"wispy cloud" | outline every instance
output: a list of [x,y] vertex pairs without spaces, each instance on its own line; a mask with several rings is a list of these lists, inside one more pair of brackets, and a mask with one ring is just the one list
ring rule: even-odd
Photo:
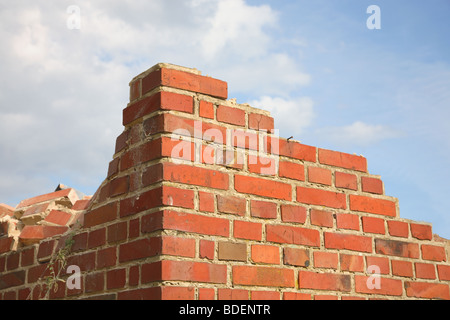
[[317,132],[322,138],[332,142],[335,146],[353,146],[366,147],[385,140],[401,137],[405,134],[398,130],[385,125],[377,125],[365,123],[361,121],[356,121],[349,125],[340,127],[330,127],[317,129]]

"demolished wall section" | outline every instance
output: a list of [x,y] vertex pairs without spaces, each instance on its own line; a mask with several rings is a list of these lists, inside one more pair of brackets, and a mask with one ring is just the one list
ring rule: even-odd
[[[159,63],[130,82],[130,102],[123,112],[124,132],[117,138],[115,153],[109,165],[107,177],[91,200],[82,203],[70,202],[70,211],[78,208],[76,217],[65,221],[63,236],[49,233],[37,242],[20,241],[20,235],[0,231],[0,299],[195,299],[450,299],[450,271],[448,241],[432,234],[432,224],[400,218],[398,199],[385,195],[383,183],[379,176],[370,174],[364,157],[309,146],[276,136],[273,119],[268,112],[227,100],[227,83],[203,76],[197,70]],[[66,239],[73,240],[65,262],[81,267],[80,288],[71,289],[62,283],[53,291],[37,284],[51,274],[48,267],[56,252],[67,245]],[[39,209],[24,208],[19,215],[19,207],[0,207],[8,221]],[[48,213],[31,220],[34,227],[45,225]],[[66,280],[70,275],[63,271],[60,276]],[[82,222],[80,227],[71,224],[74,220]]]

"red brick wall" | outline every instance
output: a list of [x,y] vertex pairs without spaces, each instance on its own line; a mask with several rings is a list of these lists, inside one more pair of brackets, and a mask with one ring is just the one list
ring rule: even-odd
[[[450,270],[448,241],[433,235],[431,225],[400,218],[398,200],[385,194],[380,177],[370,174],[364,157],[309,146],[277,137],[273,120],[267,112],[227,100],[227,83],[200,75],[196,70],[159,64],[133,79],[130,85],[130,102],[123,112],[124,131],[117,139],[114,157],[109,165],[107,177],[91,200],[83,218],[82,227],[33,245],[21,245],[11,251],[10,237],[0,237],[0,299],[40,299],[46,291],[36,284],[48,274],[47,265],[71,234],[75,240],[65,266],[78,265],[81,271],[81,288],[69,289],[63,282],[48,294],[51,299],[320,299],[450,299]],[[370,271],[374,269],[380,273],[376,278]]]

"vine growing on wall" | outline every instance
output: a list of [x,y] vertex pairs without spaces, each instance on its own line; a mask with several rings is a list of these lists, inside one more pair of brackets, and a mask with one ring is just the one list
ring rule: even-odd
[[61,276],[62,271],[66,269],[67,265],[67,258],[71,252],[72,247],[74,243],[74,237],[76,228],[73,227],[71,232],[68,235],[64,242],[64,246],[54,253],[51,258],[46,268],[43,272],[43,275],[49,272],[49,276],[43,276],[37,281],[35,286],[31,289],[29,294],[26,300],[31,300],[34,289],[38,286],[40,290],[39,298],[43,300],[48,300],[50,296],[51,291],[57,292],[58,288],[61,283],[66,283],[66,280]]

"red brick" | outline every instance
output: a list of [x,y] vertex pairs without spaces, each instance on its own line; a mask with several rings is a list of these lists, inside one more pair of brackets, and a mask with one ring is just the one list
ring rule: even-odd
[[220,260],[243,261],[247,261],[247,245],[244,243],[221,242],[218,242],[218,259]]
[[193,209],[194,207],[194,199],[195,195],[193,190],[180,189],[175,187],[163,186],[162,201],[164,205]]
[[199,210],[201,211],[210,212],[214,212],[215,210],[215,199],[214,194],[205,192],[199,191]]
[[287,247],[283,249],[283,263],[287,265],[297,266],[308,267],[310,264],[309,251],[304,249],[291,248]]
[[423,245],[421,246],[422,254],[422,259],[426,260],[437,261],[446,261],[446,254],[445,249],[446,248],[437,246],[429,245]]
[[315,230],[297,227],[280,225],[266,225],[266,238],[268,242],[287,243],[292,244],[296,244],[310,246],[314,246],[318,247],[320,244],[320,238],[319,231]]
[[341,252],[340,257],[340,267],[341,271],[364,272],[364,259],[362,256],[343,254]]
[[283,295],[283,300],[311,300],[311,294],[302,293],[292,292],[284,292]]
[[383,254],[391,256],[395,256],[413,258],[419,258],[419,248],[418,244],[393,240],[375,239],[375,251],[379,254]]
[[132,290],[124,291],[118,293],[117,299],[120,300],[160,300],[161,298],[161,288],[157,287],[152,287],[150,288],[136,289]]
[[98,250],[97,255],[97,269],[100,269],[113,266],[116,265],[117,260],[116,247],[109,247],[111,248],[101,249],[103,250]]
[[2,218],[6,216],[8,216],[12,217],[14,213],[15,209],[15,208],[6,204],[2,203],[0,203],[0,218]]
[[336,225],[338,229],[342,229],[359,230],[359,216],[355,214],[340,213],[336,213]]
[[361,177],[361,179],[362,191],[377,194],[383,194],[383,184],[381,180],[377,178],[365,177]]
[[137,213],[158,207],[163,205],[162,196],[163,198],[163,188],[159,187],[145,192],[139,195],[124,199],[120,201],[120,217],[124,217],[136,214]]
[[319,205],[329,207],[341,209],[346,209],[346,197],[344,193],[338,193],[326,190],[316,189],[313,188],[297,187],[297,201],[303,203],[315,205]]
[[88,233],[86,232],[82,233],[79,233],[74,235],[73,238],[73,244],[71,248],[72,252],[83,251],[87,249],[87,245]]
[[332,249],[344,249],[354,251],[368,252],[372,252],[372,239],[368,237],[349,234],[340,234],[325,232],[324,237],[325,248]]
[[40,260],[47,258],[50,260],[50,256],[53,254],[55,246],[55,241],[53,240],[49,241],[44,241],[39,244],[38,254],[37,255],[37,259]]
[[293,179],[301,181],[305,181],[305,172],[303,164],[299,164],[287,161],[279,161],[279,176],[281,177]]
[[169,181],[176,182],[193,185],[201,186],[209,188],[218,189],[222,189],[227,190],[229,182],[228,174],[219,171],[198,167],[193,166],[169,163],[164,163],[164,180]]
[[[31,289],[29,288],[23,288],[25,289],[20,289],[18,293],[18,300],[27,300],[31,293]],[[1,293],[0,295],[0,301],[1,299]]]
[[406,294],[408,297],[412,297],[430,299],[439,299],[450,300],[450,292],[448,284],[438,283],[418,282],[414,282],[409,281],[405,282]]
[[138,119],[153,112],[160,110],[173,110],[192,114],[193,110],[194,102],[192,97],[171,92],[162,91],[128,105],[123,111],[123,125],[125,126]]
[[276,264],[280,264],[280,257],[279,248],[278,246],[264,245],[252,245],[251,248],[251,258],[253,262],[258,263]]
[[363,231],[368,233],[385,234],[385,228],[384,219],[371,217],[363,216],[362,219],[362,223]]
[[231,139],[231,146],[234,147],[245,149],[253,150],[257,150],[260,152],[264,152],[264,150],[259,150],[259,146],[258,144],[259,140],[259,136],[256,133],[245,130],[233,129],[235,130],[227,131],[227,137],[230,133]]
[[142,272],[141,279],[142,283],[146,283],[154,281],[190,281],[212,283],[226,283],[227,277],[227,269],[226,265],[221,265],[209,263],[185,261],[178,261],[164,260],[162,261],[142,265]]
[[218,300],[249,300],[249,291],[247,290],[239,289],[235,289],[219,288],[218,291]]
[[[34,264],[35,262],[34,256],[35,250],[33,247],[31,248],[22,250],[21,255],[21,267],[29,266]],[[0,272],[2,272],[1,267],[0,265]]]
[[214,107],[213,103],[201,100],[199,104],[199,113],[200,117],[208,118],[210,119],[214,119]]
[[141,79],[139,79],[135,81],[131,83],[130,84],[130,101],[133,101],[141,97]]
[[200,240],[199,243],[199,257],[202,258],[206,258],[210,260],[212,260],[214,259],[215,251],[215,245],[214,241],[204,240]]
[[350,195],[350,210],[370,213],[389,216],[394,217],[396,216],[396,204],[394,201],[374,198],[363,196],[354,195]]
[[2,256],[1,258],[0,256],[0,273],[3,273],[5,271],[6,267],[6,256]]
[[303,206],[285,205],[281,205],[281,215],[282,221],[287,222],[299,223],[304,224],[306,220],[307,214],[306,208],[302,207]]
[[[355,275],[355,290],[357,293],[376,294],[382,295],[401,296],[403,292],[403,286],[401,280],[392,279],[381,277],[377,279],[372,278],[368,276]],[[368,286],[376,284],[376,280],[380,280],[380,285],[378,289],[376,285],[373,289]]]
[[86,275],[85,278],[85,291],[86,293],[99,292],[104,290],[104,285],[105,283],[104,278],[104,274],[103,272],[99,272],[97,273],[91,273]]
[[415,265],[416,278],[427,279],[436,279],[436,277],[435,266],[432,264],[424,263],[420,263],[416,262]]
[[[152,140],[128,150],[124,153],[122,155],[120,159],[120,166],[119,170],[123,172],[133,167],[146,162],[162,157],[162,153],[163,141],[167,146],[167,142],[171,140],[168,138],[160,138]],[[170,152],[165,156],[169,156],[172,154]],[[174,144],[172,142],[171,146]]]
[[0,238],[0,254],[11,251],[11,245],[13,244],[14,240],[14,238],[13,237],[9,237],[7,238]]
[[172,211],[165,211],[147,215],[142,218],[142,232],[151,232],[156,230],[165,229],[183,231],[208,235],[229,236],[229,220],[220,218],[185,213]]
[[176,159],[180,159],[189,161],[194,162],[195,160],[195,152],[196,152],[194,143],[180,139],[176,136],[172,136],[172,138],[164,137],[161,138],[161,142],[160,146],[161,150],[159,157],[166,157]]
[[149,257],[155,256],[161,253],[161,238],[157,237],[155,238],[146,238],[127,243],[120,245],[119,250],[119,260],[121,263],[124,262],[141,259]]
[[38,242],[43,239],[49,238],[53,236],[62,234],[68,230],[68,227],[59,226],[55,226],[33,225],[26,225],[23,229],[19,237],[20,241],[25,244]]
[[432,235],[433,237],[432,231],[432,227],[429,225],[420,224],[410,223],[411,231],[412,236],[420,240],[432,240]]
[[319,210],[311,209],[310,215],[311,223],[311,224],[324,227],[333,227],[333,215],[331,212]]
[[390,274],[389,259],[384,257],[366,256],[366,260],[367,268],[369,268],[371,266],[375,266],[379,268],[380,275],[381,274]]
[[274,176],[276,173],[276,159],[272,158],[249,155],[248,158],[248,169],[250,172],[262,175],[269,175]]
[[335,186],[338,188],[343,188],[353,190],[357,190],[358,188],[357,183],[357,179],[356,175],[336,171],[335,174]]
[[255,200],[251,200],[251,216],[254,217],[270,219],[276,219],[277,215],[277,204],[272,202],[259,201]]
[[78,211],[86,210],[88,207],[90,203],[90,200],[77,200],[73,206],[72,206],[71,210]]
[[281,139],[274,137],[265,137],[265,145],[268,153],[305,161],[316,162],[316,148],[314,147],[302,144],[295,141],[288,141],[285,139]]
[[119,222],[114,224],[107,227],[107,240],[109,244],[121,241],[127,239],[127,232],[128,228],[127,226],[127,222]]
[[198,300],[215,300],[215,290],[212,288],[199,288],[198,291]]
[[264,179],[246,176],[239,175],[235,175],[235,188],[237,192],[278,199],[285,200],[291,200],[292,196],[292,189],[290,185],[280,182],[274,180]]
[[250,222],[246,221],[234,220],[234,226],[233,230],[234,230],[233,236],[236,238],[261,241],[262,237],[262,224],[258,223]]
[[280,300],[280,292],[272,291],[251,291],[251,300]]
[[360,156],[343,153],[335,151],[327,150],[323,149],[319,149],[319,163],[344,168],[358,171],[367,172],[367,161],[364,157]]
[[67,265],[76,265],[81,268],[81,272],[88,271],[93,271],[95,270],[96,260],[96,253],[94,252],[90,252],[74,256],[69,256],[67,259]]
[[148,167],[143,173],[142,176],[142,184],[144,187],[147,186],[154,184],[163,180],[163,165],[160,163]]
[[102,224],[117,219],[117,215],[118,203],[114,202],[109,204],[99,207],[86,213],[84,217],[84,227],[87,228]]
[[241,109],[226,106],[222,105],[219,105],[217,109],[217,121],[240,126],[245,126],[245,111]]
[[8,291],[10,292],[5,292],[3,298],[3,300],[10,301],[17,300],[17,296],[16,291]]
[[106,242],[106,228],[102,228],[94,231],[91,231],[88,236],[88,249],[90,249],[98,247],[104,245]]
[[107,176],[107,178],[110,178],[115,175],[119,172],[120,158],[116,158],[109,162]]
[[236,214],[234,215],[244,216],[246,212],[246,199],[237,197],[229,196],[225,196],[217,195],[217,203],[218,211],[223,213]]
[[122,269],[118,269],[109,271],[106,273],[107,281],[107,289],[109,290],[114,289],[121,288],[125,287],[126,281],[126,269],[124,268]]
[[450,281],[450,265],[437,265],[437,268],[440,281],[441,280]]
[[16,210],[22,208],[30,206],[38,203],[45,202],[56,199],[65,197],[71,200],[72,204],[78,199],[75,192],[73,188],[67,188],[69,189],[65,189],[46,194],[27,199],[22,201],[17,205]]
[[320,273],[305,271],[299,271],[298,278],[299,284],[299,288],[304,289],[312,289],[319,290],[336,291],[347,292],[351,291],[351,282],[350,275],[346,275],[327,273]]
[[[242,151],[238,150],[232,150],[208,149],[213,147],[207,146],[205,150],[203,151],[203,155],[208,155],[213,163],[226,167],[231,168],[238,169],[242,170],[244,166],[244,155]],[[214,161],[214,155],[209,156],[207,152],[209,151],[210,151],[212,155],[216,151],[215,162]]]
[[392,274],[395,275],[399,276],[412,278],[414,276],[413,273],[412,263],[408,261],[395,260],[391,260],[392,268]]
[[195,239],[189,238],[184,238],[168,236],[162,236],[162,249],[161,253],[163,254],[176,256],[187,257],[191,257],[191,258],[195,257],[195,245],[196,247]]
[[249,113],[248,118],[248,125],[249,129],[251,129],[268,132],[272,132],[274,128],[274,120],[272,117],[260,114],[254,113]]
[[308,167],[308,181],[311,182],[326,185],[331,185],[332,183],[332,175],[330,170],[328,169],[316,167]]
[[165,286],[161,288],[161,294],[162,292],[161,299],[164,300],[194,300],[195,294],[195,288],[193,287],[179,287]]
[[19,263],[20,255],[18,252],[12,252],[7,256],[6,265],[6,269],[9,271],[13,270],[19,267]]
[[400,221],[391,220],[387,220],[389,233],[392,236],[402,237],[407,238],[409,234],[409,227],[408,223]]
[[320,301],[321,300],[327,301],[334,300],[339,300],[337,296],[333,295],[315,295],[314,298],[314,300]]
[[155,71],[154,71],[147,75],[142,80],[142,93],[143,95],[149,92],[159,86],[166,86],[180,89],[204,94],[223,99],[227,99],[227,83],[223,81],[209,77],[179,70],[178,70],[163,67]]
[[336,253],[319,251],[315,251],[313,254],[314,263],[314,267],[319,268],[326,268],[337,269],[338,265],[338,254]]
[[294,272],[292,269],[288,269],[272,267],[252,266],[232,266],[233,284],[236,285],[249,285],[256,286],[279,287],[295,287]]
[[122,176],[124,177],[116,178],[110,181],[109,188],[109,197],[114,197],[128,192],[129,188],[129,176]]
[[129,279],[128,281],[130,286],[135,286],[139,285],[140,273],[140,269],[139,265],[134,265],[136,266],[131,266],[129,269]]
[[133,239],[139,237],[140,233],[140,223],[139,218],[134,219],[129,221],[128,235],[128,239]]
[[55,224],[62,226],[65,226],[69,221],[72,216],[70,213],[65,212],[57,210],[52,210],[49,214],[44,220],[47,222]]

